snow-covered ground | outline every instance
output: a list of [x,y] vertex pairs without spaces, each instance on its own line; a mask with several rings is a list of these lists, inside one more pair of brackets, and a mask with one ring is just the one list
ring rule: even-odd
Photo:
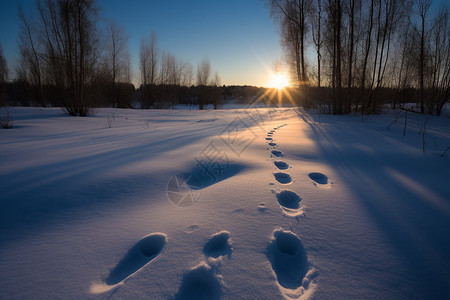
[[445,116],[428,118],[425,139],[425,155],[422,151],[422,135],[418,134],[425,118],[417,114],[408,114],[408,127],[403,137],[404,118],[400,117],[396,124],[394,112],[368,117],[364,123],[356,116],[305,115],[291,108],[271,108],[207,110],[137,110],[99,109],[95,116],[83,118],[68,117],[56,108],[10,108],[15,127],[0,131],[0,299],[275,299],[450,299],[450,152],[445,158],[440,156],[450,144],[450,118]]

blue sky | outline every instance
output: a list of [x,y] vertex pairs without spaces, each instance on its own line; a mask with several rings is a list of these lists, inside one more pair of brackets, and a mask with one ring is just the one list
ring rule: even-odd
[[[189,62],[195,67],[200,60],[205,57],[209,58],[213,70],[219,72],[223,84],[230,85],[234,84],[245,85],[267,86],[268,72],[274,60],[281,58],[282,54],[279,42],[279,32],[278,25],[269,17],[269,10],[261,0],[188,0],[184,1],[178,0],[169,1],[159,0],[131,0],[127,1],[111,0],[99,0],[98,4],[101,9],[100,15],[107,20],[112,19],[125,28],[129,36],[129,45],[134,75],[138,76],[138,65],[139,45],[141,37],[150,35],[152,29],[156,32],[160,50],[168,51],[184,61]],[[34,5],[34,0],[9,0],[0,2],[0,42],[11,70],[18,58],[17,45],[19,26],[17,11],[18,3],[21,3],[25,11],[29,12]]]

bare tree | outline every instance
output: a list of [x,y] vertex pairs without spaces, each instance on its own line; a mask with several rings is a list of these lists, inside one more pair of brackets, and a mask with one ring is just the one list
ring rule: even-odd
[[130,80],[130,57],[128,49],[128,37],[123,27],[119,27],[113,20],[109,25],[107,29],[106,56],[107,65],[111,86],[111,90],[112,102],[122,107],[126,107],[127,105],[121,101],[118,83],[128,83]]
[[189,63],[189,62],[182,64],[181,75],[181,82],[180,82],[182,86],[187,86],[187,87],[191,86],[193,82],[194,70],[192,64]]
[[86,116],[95,103],[89,93],[89,89],[96,76],[99,54],[99,36],[97,28],[98,16],[98,10],[95,0],[47,0],[36,2],[39,16],[39,39],[43,44],[43,51],[42,56],[45,61],[46,72],[50,82],[58,87],[63,97],[63,104],[66,111],[71,115]]
[[8,69],[7,62],[3,53],[3,48],[1,44],[0,45],[0,107],[5,106],[5,99],[6,87],[5,89],[6,82],[8,78]]
[[429,32],[429,28],[426,28],[427,22],[427,17],[430,7],[432,3],[432,0],[416,0],[415,3],[416,8],[413,12],[418,15],[419,19],[419,24],[414,24],[413,27],[414,29],[420,37],[420,51],[418,63],[418,72],[420,95],[420,107],[421,113],[424,113],[424,101],[425,103],[424,94],[425,66],[426,62],[425,52],[425,48],[426,38]]
[[197,64],[197,84],[199,91],[198,99],[199,101],[199,109],[203,111],[204,105],[207,101],[209,97],[209,92],[208,85],[210,81],[211,71],[211,66],[210,62],[208,58],[204,58],[201,62]]
[[371,93],[369,94],[367,106],[370,112],[375,112],[379,107],[381,103],[380,88],[387,87],[384,83],[384,79],[386,74],[386,70],[389,60],[391,52],[391,42],[395,32],[395,27],[404,14],[401,9],[403,0],[379,0],[377,3],[377,16],[375,20],[376,28],[375,27],[376,39],[376,43],[373,49],[374,53],[374,59],[372,65],[372,78],[370,86]]
[[359,20],[358,16],[361,9],[361,0],[348,0],[348,5],[346,10],[348,26],[348,32],[347,55],[348,59],[347,63],[348,67],[347,76],[347,89],[350,90],[354,83],[354,67],[356,59],[356,55],[355,55],[358,38],[356,32]]
[[394,61],[400,65],[394,64],[398,67],[394,71],[398,75],[396,79],[396,85],[395,96],[393,99],[393,103],[392,108],[396,108],[399,101],[401,101],[404,96],[405,91],[408,85],[410,87],[410,82],[412,78],[411,73],[411,69],[413,68],[415,59],[413,54],[414,52],[415,37],[412,32],[412,29],[410,23],[405,23],[399,31],[398,33],[399,37],[399,43],[397,49],[397,53],[395,54]]
[[322,28],[323,8],[322,0],[317,0],[313,3],[315,3],[311,11],[311,15],[310,19],[312,20],[312,32],[313,42],[316,48],[317,66],[317,85],[320,90],[321,84],[321,67],[322,53],[321,51],[323,42],[323,38],[321,33]]
[[155,84],[157,80],[158,66],[158,56],[159,51],[157,45],[157,38],[156,34],[153,30],[151,33],[151,37],[149,46],[150,54],[150,62],[149,60],[150,66],[149,70],[150,72],[150,84]]
[[38,24],[36,24],[36,20],[27,18],[24,13],[21,6],[19,4],[19,16],[21,23],[19,38],[19,50],[21,58],[19,68],[23,78],[32,85],[32,87],[36,90],[35,97],[38,104],[42,106],[46,105],[44,100],[43,89],[43,64],[42,53],[43,55],[42,43],[36,40],[40,33],[35,30],[38,28]]
[[341,55],[342,51],[342,41],[341,37],[342,31],[342,11],[341,0],[328,0],[326,9],[328,13],[328,31],[329,37],[328,41],[329,45],[331,69],[331,77],[333,104],[333,114],[343,114],[342,95],[342,67],[341,69],[343,55]]
[[169,52],[163,52],[162,56],[160,72],[160,83],[164,85],[170,85],[174,86],[176,85],[180,85],[181,80],[181,76],[182,62],[177,59],[174,55]]
[[441,112],[444,106],[450,99],[450,22],[449,11],[447,7],[441,9],[439,13],[435,17],[433,21],[434,26],[430,34],[429,45],[430,58],[427,64],[429,70],[427,78],[427,86],[430,94],[426,102],[427,108],[426,113],[440,115]]
[[282,41],[287,57],[288,62],[294,70],[294,76],[299,86],[307,82],[308,80],[306,65],[306,36],[308,28],[306,21],[307,12],[311,9],[312,1],[310,0],[268,0],[270,6],[272,18],[273,17],[280,20],[282,32]]
[[[364,34],[365,38],[363,50],[364,54],[363,62],[361,68],[362,72],[360,85],[361,91],[360,97],[362,100],[362,119],[363,121],[363,116],[365,112],[366,101],[365,99],[367,95],[365,90],[366,86],[367,75],[368,63],[371,51],[372,43],[372,37],[374,22],[374,15],[376,7],[375,0],[370,0],[370,7],[368,15],[364,17],[362,21],[368,23],[367,31]],[[356,111],[358,108],[358,102],[355,109]]]
[[140,62],[141,82],[144,86],[148,84],[152,85],[156,84],[158,71],[158,61],[159,51],[157,47],[157,38],[156,33],[152,30],[150,38],[146,37],[141,38],[140,49]]
[[140,59],[139,67],[140,71],[141,84],[145,87],[146,85],[150,83],[150,75],[149,64],[150,58],[150,51],[145,38],[141,38],[140,47],[139,57]]
[[141,88],[143,104],[143,108],[148,108],[154,103],[156,96],[156,88],[155,86],[158,79],[158,74],[160,73],[158,69],[158,63],[159,51],[157,47],[157,38],[156,33],[152,30],[150,38],[146,37],[141,38],[140,49],[139,57],[140,57]]
[[211,82],[212,90],[213,88],[213,93],[212,97],[213,99],[213,103],[214,109],[217,109],[222,99],[221,86],[221,79],[219,73],[216,71],[214,74],[214,76]]
[[200,86],[205,86],[209,84],[211,73],[211,66],[210,62],[208,58],[204,58],[201,62],[197,64],[197,85]]

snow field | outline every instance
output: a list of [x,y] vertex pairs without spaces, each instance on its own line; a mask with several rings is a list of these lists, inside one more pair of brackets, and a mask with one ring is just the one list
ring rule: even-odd
[[[393,121],[390,114],[371,117],[363,125],[357,116],[320,116],[312,114],[315,124],[290,109],[263,108],[254,110],[182,111],[170,110],[152,111],[100,109],[95,116],[82,119],[64,116],[58,109],[12,108],[16,129],[0,131],[0,241],[0,294],[2,299],[56,298],[61,299],[300,299],[444,299],[448,296],[450,239],[448,235],[450,221],[449,160],[439,156],[444,145],[450,141],[449,118],[432,118],[427,132],[428,152],[423,157],[420,137],[417,133],[420,122],[412,123],[403,139],[401,126],[386,128]],[[170,185],[177,174],[193,174],[201,187],[181,189],[178,184]],[[208,165],[219,173],[207,174],[204,160],[212,154],[221,158]],[[110,129],[106,120],[110,113],[115,113],[115,121]],[[190,197],[171,198],[170,193]]]

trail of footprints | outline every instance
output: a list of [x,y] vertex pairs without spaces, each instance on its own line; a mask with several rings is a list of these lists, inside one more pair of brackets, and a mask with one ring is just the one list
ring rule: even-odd
[[[278,145],[277,143],[273,142],[273,134],[279,129],[287,125],[288,124],[283,124],[266,133],[267,135],[272,137],[272,142],[268,143],[270,147],[271,158],[274,158],[273,163],[277,170],[273,174],[276,181],[283,186],[288,185],[294,181],[290,174],[285,171],[290,168],[289,164],[284,161],[279,159],[285,156],[283,152],[277,149]],[[295,192],[288,190],[283,190],[280,192],[275,192],[279,204],[284,214],[291,217],[296,217],[302,214],[301,206],[300,203],[301,199]]]
[[[273,231],[272,241],[267,250],[267,256],[277,280],[280,291],[289,299],[298,299],[313,285],[312,280],[317,276],[315,270],[310,265],[304,248],[298,236],[293,232],[278,228]],[[280,159],[286,156],[279,148],[274,138],[274,133],[281,128],[288,124],[284,124],[274,128],[266,134],[270,152],[273,163],[277,171],[273,173],[275,180],[283,187],[292,183],[294,179],[287,171],[290,167],[288,163]],[[283,214],[288,217],[292,217],[297,218],[303,214],[300,197],[296,192],[282,188],[281,192],[273,190]],[[320,173],[310,173],[309,176],[313,181],[315,185],[323,185],[328,183],[327,177]]]
[[[315,271],[310,266],[307,255],[301,241],[297,235],[291,231],[286,231],[277,227],[273,232],[266,254],[276,278],[280,290],[288,299],[299,299],[313,284],[313,279],[317,276]],[[231,258],[233,250],[229,232],[224,230],[210,236],[202,249],[207,262],[203,262],[183,274],[182,281],[177,293],[172,298],[176,300],[187,299],[220,299],[222,294],[222,279],[214,262],[224,257]],[[157,257],[162,251],[168,240],[166,234],[157,232],[148,235],[139,240],[117,264],[114,268],[110,270],[109,275],[100,283],[94,283],[91,287],[91,293],[102,293],[113,289],[123,284],[131,277]],[[283,124],[268,132],[265,139],[270,147],[271,158],[274,158],[273,163],[277,170],[273,174],[276,181],[283,186],[289,185],[293,180],[290,174],[285,171],[290,168],[288,163],[279,159],[285,156],[283,152],[275,148],[279,145],[274,141],[273,134],[279,129],[288,124]],[[284,189],[280,191],[274,191],[277,200],[285,216],[296,218],[302,214],[301,199],[298,194],[293,191]],[[316,186],[328,186],[328,180],[326,175],[319,173],[310,173],[309,176]],[[189,234],[199,229],[197,225],[187,227],[185,232]],[[263,212],[267,209],[265,203],[259,203],[258,211]]]

